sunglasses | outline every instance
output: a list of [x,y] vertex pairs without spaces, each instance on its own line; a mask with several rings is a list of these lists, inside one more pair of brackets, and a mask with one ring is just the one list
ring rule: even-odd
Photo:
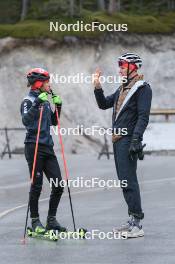
[[120,60],[118,62],[119,67],[121,67],[125,65],[128,65],[128,62]]
[[121,67],[128,68],[128,65],[131,65],[129,66],[131,69],[132,70],[137,69],[137,66],[133,63],[127,63],[129,62],[122,60],[124,61],[121,60],[119,61],[118,62],[119,67]]

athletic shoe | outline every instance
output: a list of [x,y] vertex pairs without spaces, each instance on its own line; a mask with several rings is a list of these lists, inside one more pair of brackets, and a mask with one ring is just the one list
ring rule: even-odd
[[129,238],[133,238],[142,237],[144,236],[144,232],[141,225],[139,225],[131,224],[129,230],[125,233],[127,234],[123,234],[123,237]]
[[121,225],[120,227],[114,228],[113,227],[113,232],[117,234],[119,233],[126,232],[129,230],[132,224],[134,218],[132,216],[131,219],[126,222],[126,223]]
[[60,232],[66,232],[67,230],[66,228],[60,225],[56,219],[56,217],[54,216],[48,216],[47,218],[46,229],[49,230],[56,230]]
[[33,231],[39,234],[41,234],[45,232],[45,228],[42,224],[39,218],[38,217],[36,218],[32,218],[31,224],[32,226]]

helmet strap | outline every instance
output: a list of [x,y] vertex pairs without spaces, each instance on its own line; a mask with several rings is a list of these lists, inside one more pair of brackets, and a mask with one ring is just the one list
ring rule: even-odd
[[129,70],[130,66],[130,62],[128,62],[127,73],[127,82],[129,79],[129,74],[130,76]]
[[129,76],[137,69],[135,67],[133,70],[132,69],[130,73],[130,69],[128,68],[130,68],[130,64],[132,63],[128,62],[127,73],[127,82],[129,80]]

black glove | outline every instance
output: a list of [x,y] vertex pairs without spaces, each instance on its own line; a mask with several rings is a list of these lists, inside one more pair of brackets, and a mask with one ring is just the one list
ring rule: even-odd
[[134,158],[137,154],[139,160],[143,160],[144,158],[143,148],[147,145],[146,144],[142,145],[142,142],[138,139],[132,139],[129,150],[129,155],[132,160],[134,160]]

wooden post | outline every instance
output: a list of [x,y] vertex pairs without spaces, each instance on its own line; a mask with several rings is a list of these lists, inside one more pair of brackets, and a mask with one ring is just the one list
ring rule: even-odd
[[2,153],[1,154],[1,158],[2,160],[4,156],[7,152],[8,153],[10,160],[12,156],[11,154],[10,143],[10,141],[8,135],[8,129],[6,126],[3,130],[5,131],[6,144]]
[[11,156],[10,142],[8,135],[8,129],[9,128],[5,127],[5,131],[6,143],[7,148],[9,157],[11,160],[12,154]]
[[166,122],[169,122],[169,114],[165,114],[165,118]]

